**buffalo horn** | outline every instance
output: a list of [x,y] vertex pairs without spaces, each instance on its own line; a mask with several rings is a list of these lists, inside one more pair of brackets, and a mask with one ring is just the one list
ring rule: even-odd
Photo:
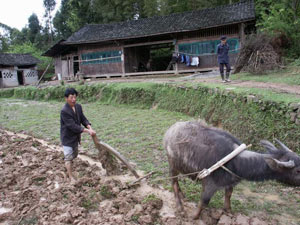
[[284,150],[292,152],[289,148],[280,141],[279,140],[275,138],[275,140],[282,148]]
[[278,166],[286,168],[294,168],[295,166],[295,164],[293,160],[290,160],[286,162],[282,162],[276,159],[272,159],[277,163]]

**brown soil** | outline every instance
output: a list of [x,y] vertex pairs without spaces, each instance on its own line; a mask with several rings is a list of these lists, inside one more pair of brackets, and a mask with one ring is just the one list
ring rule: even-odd
[[194,203],[184,202],[186,214],[182,217],[175,212],[175,206],[173,194],[165,189],[149,186],[146,180],[133,187],[129,187],[128,183],[136,179],[130,174],[107,176],[99,163],[84,155],[80,155],[74,162],[75,173],[77,177],[77,181],[73,186],[67,182],[62,153],[59,146],[48,145],[45,141],[22,135],[0,130],[0,224],[168,224],[172,225],[191,224],[241,224],[250,225],[278,224],[277,220],[267,222],[255,217],[249,217],[244,215],[227,213],[222,210],[208,209],[202,212],[201,220],[193,221],[191,217],[197,207]]
[[[272,83],[268,82],[268,83],[263,82],[247,81],[236,80],[231,82],[230,81],[230,86],[243,87],[257,88],[266,89],[270,89],[275,92],[282,93],[286,93],[299,95],[300,97],[300,86],[298,85],[290,85],[279,83]],[[220,79],[198,79],[199,82],[210,83],[220,83]]]

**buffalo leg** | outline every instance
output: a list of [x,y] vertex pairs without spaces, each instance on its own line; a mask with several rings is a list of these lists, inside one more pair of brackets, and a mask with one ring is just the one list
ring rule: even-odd
[[233,187],[227,187],[229,188],[225,188],[225,198],[224,207],[226,211],[230,211],[231,209],[231,204],[230,199],[233,191]]
[[178,181],[178,180],[179,179],[176,178],[172,179],[172,184],[173,188],[176,201],[176,204],[177,210],[183,211],[184,210],[183,208],[183,204],[182,204],[180,187]]
[[183,206],[181,198],[182,197],[182,193],[178,182],[178,177],[174,178],[175,175],[176,177],[179,173],[178,172],[171,169],[170,170],[170,176],[173,177],[172,180],[172,187],[173,189],[176,202],[176,206],[177,210],[182,211],[183,211]]
[[[195,215],[193,217],[194,220],[199,219],[201,212],[204,208],[208,206],[210,200],[217,190],[217,187],[213,184],[208,184],[208,182],[203,180],[202,183],[202,190],[200,204],[199,202],[198,208]],[[210,188],[205,188],[208,187]]]

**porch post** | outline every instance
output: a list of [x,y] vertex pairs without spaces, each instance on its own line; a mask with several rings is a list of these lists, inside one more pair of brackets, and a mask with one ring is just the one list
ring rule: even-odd
[[241,46],[243,46],[243,45],[245,41],[245,25],[246,24],[242,23],[240,24],[239,25],[239,34]]
[[[176,62],[175,65],[175,75],[179,74],[178,73],[178,62]],[[176,40],[175,47],[175,51],[178,55],[179,50],[177,41]]]
[[121,56],[122,66],[122,77],[125,77],[125,57],[124,50],[124,46],[122,46],[122,52]]

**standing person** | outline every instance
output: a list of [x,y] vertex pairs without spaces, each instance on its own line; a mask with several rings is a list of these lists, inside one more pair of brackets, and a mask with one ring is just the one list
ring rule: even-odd
[[[229,54],[229,45],[227,44],[227,40],[226,36],[222,36],[221,38],[221,42],[217,47],[218,60],[220,73],[222,80],[222,82],[230,82],[230,81],[229,77],[231,68],[230,68],[228,52]],[[224,78],[224,64],[226,67],[226,77],[224,81]]]
[[[60,118],[60,133],[61,141],[63,146],[65,165],[69,179],[70,179],[71,183],[75,183],[75,178],[72,173],[72,162],[78,155],[78,145],[80,142],[81,137],[81,133],[85,132],[92,136],[96,134],[96,133],[92,128],[90,123],[84,115],[80,104],[76,104],[76,100],[78,93],[74,88],[67,88],[64,95],[66,103],[61,111]],[[81,124],[84,125],[85,128],[82,127]]]

